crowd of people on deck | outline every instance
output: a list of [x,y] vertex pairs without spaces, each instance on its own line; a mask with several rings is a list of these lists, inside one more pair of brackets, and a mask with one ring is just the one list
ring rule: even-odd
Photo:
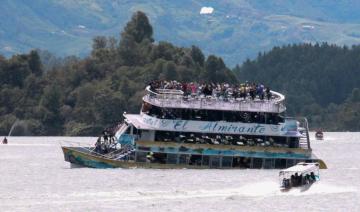
[[157,89],[171,89],[180,90],[184,92],[184,96],[197,96],[202,95],[206,96],[221,97],[225,99],[229,98],[249,99],[253,100],[258,97],[261,101],[265,99],[270,100],[272,96],[272,94],[269,87],[266,87],[262,84],[251,83],[247,82],[239,84],[217,83],[200,83],[192,82],[188,83],[184,82],[182,83],[175,81],[171,81],[159,80],[157,81],[152,81],[149,85],[151,91],[156,92]]
[[291,175],[290,179],[283,178],[283,187],[287,188],[291,187],[295,187],[302,186],[308,184],[310,184],[316,181],[317,180],[315,175],[314,172],[310,172],[312,173],[304,175],[296,173],[292,175]]

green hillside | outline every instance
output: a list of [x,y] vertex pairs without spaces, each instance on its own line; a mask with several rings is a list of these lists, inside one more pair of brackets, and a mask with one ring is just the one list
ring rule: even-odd
[[292,45],[280,47],[276,47],[267,53],[261,54],[254,60],[248,60],[240,67],[235,68],[235,72],[240,80],[248,80],[258,82],[263,82],[268,85],[273,89],[285,94],[287,103],[287,111],[289,116],[308,116],[312,127],[338,131],[347,130],[360,131],[360,94],[359,90],[360,86],[360,46],[354,46],[351,48],[325,44],[317,45],[306,44]]
[[16,55],[8,59],[0,56],[0,134],[5,135],[10,131],[12,124],[17,123],[12,135],[97,135],[105,127],[113,126],[123,119],[122,115],[124,111],[138,113],[140,109],[141,101],[146,85],[153,80],[163,79],[185,81],[218,81],[237,82],[236,77],[225,65],[222,59],[213,55],[206,57],[199,48],[194,46],[187,48],[177,47],[170,43],[164,42],[154,43],[152,27],[144,13],[136,12],[121,34],[121,43],[116,42],[116,38],[99,36],[94,38],[92,51],[90,56],[84,59],[70,58],[54,66],[52,70],[45,72],[38,53],[32,50],[29,54]]
[[[274,47],[270,52],[259,54],[256,59],[246,61],[232,71],[226,66],[222,58],[212,55],[206,56],[197,46],[185,47],[178,47],[168,42],[156,41],[154,35],[157,30],[152,28],[146,15],[138,11],[125,26],[119,38],[100,36],[93,37],[91,53],[86,58],[68,57],[63,60],[51,60],[51,54],[46,64],[42,64],[38,51],[31,51],[27,54],[15,55],[8,59],[0,55],[0,134],[5,135],[10,131],[11,126],[15,123],[14,135],[96,135],[105,127],[111,126],[122,120],[123,111],[138,113],[145,86],[152,80],[164,79],[184,81],[233,82],[241,81],[260,82],[286,95],[287,107],[287,116],[308,116],[311,129],[320,128],[339,131],[360,131],[360,125],[360,77],[360,47],[355,45],[351,48],[325,44],[303,44]],[[39,53],[44,56],[44,52]]]
[[[276,0],[272,1],[252,0],[205,1],[201,0],[163,1],[158,0],[150,1],[137,1],[115,0],[110,1],[94,0],[38,0],[34,1],[20,0],[3,0],[0,5],[0,53],[7,56],[20,52],[24,53],[36,48],[47,50],[60,56],[69,55],[83,56],[90,54],[93,37],[99,35],[113,36],[118,37],[119,30],[123,28],[133,12],[139,10],[146,12],[156,30],[153,37],[158,41],[164,40],[180,46],[197,45],[204,51],[205,55],[214,54],[221,56],[228,65],[233,67],[237,64],[241,64],[246,58],[255,58],[258,52],[270,50],[273,46],[279,46],[290,43],[317,42],[326,42],[341,45],[345,44],[350,45],[360,43],[359,16],[360,3],[354,0],[340,1],[311,0],[295,1]],[[205,7],[214,7],[214,13],[207,15],[200,15],[200,8]]]

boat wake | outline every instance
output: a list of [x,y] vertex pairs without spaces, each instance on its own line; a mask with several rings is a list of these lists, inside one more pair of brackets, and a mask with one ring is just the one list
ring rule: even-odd
[[234,200],[240,197],[262,197],[262,198],[275,196],[294,195],[292,196],[303,195],[325,194],[344,193],[348,193],[355,192],[355,189],[338,187],[326,184],[316,183],[305,191],[300,189],[292,189],[288,192],[281,192],[277,183],[272,181],[267,182],[255,183],[242,186],[237,188],[209,190],[194,190],[190,191],[184,190],[158,191],[140,191],[102,192],[81,194],[77,193],[71,194],[72,198],[77,197],[86,198],[93,197],[102,201],[110,200],[123,201],[135,201],[158,200],[177,200],[182,199],[205,198],[209,198],[222,197],[228,200]]
[[21,207],[30,204],[33,206],[50,205],[74,205],[105,203],[105,202],[110,203],[137,202],[156,202],[159,200],[170,201],[168,202],[190,199],[212,199],[232,201],[241,201],[245,198],[261,198],[293,196],[321,194],[350,193],[355,192],[354,188],[338,187],[326,184],[316,183],[307,190],[305,192],[300,189],[292,189],[287,192],[282,192],[280,191],[277,183],[273,181],[266,181],[268,182],[254,183],[245,185],[237,188],[225,189],[201,190],[157,190],[159,191],[132,190],[88,192],[83,193],[77,192],[73,192],[63,196],[60,196],[56,194],[47,196],[47,201],[34,201],[28,202],[24,199],[16,202],[4,202],[4,206],[10,207]]
[[33,143],[35,144],[29,143],[22,144],[20,143],[9,143],[5,145],[8,146],[22,146],[27,147],[27,146],[31,147],[38,146],[53,146],[57,144],[42,143],[44,144],[40,143]]

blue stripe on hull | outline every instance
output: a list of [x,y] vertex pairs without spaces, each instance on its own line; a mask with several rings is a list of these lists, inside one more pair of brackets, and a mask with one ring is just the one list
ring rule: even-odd
[[291,153],[281,152],[251,151],[229,150],[211,149],[207,148],[201,149],[195,149],[182,147],[178,148],[170,147],[149,147],[149,151],[152,152],[172,153],[175,154],[183,154],[206,155],[210,155],[233,156],[247,157],[260,158],[278,158],[301,159],[307,159],[312,157],[306,154],[305,154],[290,152]]
[[111,165],[111,164],[100,161],[93,157],[91,158],[87,158],[84,156],[77,156],[73,154],[73,151],[69,151],[65,153],[64,154],[65,160],[71,163],[87,167],[98,168],[115,168],[115,166]]

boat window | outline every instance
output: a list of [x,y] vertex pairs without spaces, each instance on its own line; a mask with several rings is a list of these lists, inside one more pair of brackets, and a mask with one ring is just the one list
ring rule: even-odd
[[286,168],[286,159],[275,159],[275,168],[280,169],[282,169]]
[[292,159],[287,159],[286,162],[286,167],[290,167],[296,164],[296,160]]
[[298,148],[299,146],[299,138],[293,137],[288,138],[289,140],[289,148]]
[[135,127],[133,127],[133,135],[139,135],[140,134],[140,130],[139,130]]
[[156,152],[158,153],[153,153],[151,162],[153,163],[157,163],[164,164],[166,163],[167,155],[166,153],[160,153]]
[[127,128],[124,134],[130,134],[131,130],[131,127],[127,127]]
[[243,157],[233,157],[232,163],[232,167],[237,168],[250,168],[251,166],[251,158]]
[[244,157],[240,157],[239,162],[240,168],[250,168],[251,166],[251,158]]
[[155,139],[155,135],[154,131],[150,130],[152,131],[146,130],[142,130],[141,134],[141,138],[140,138],[141,140],[152,141]]
[[222,159],[222,168],[231,168],[232,166],[232,164],[233,158],[229,156],[224,156]]
[[263,168],[266,169],[270,169],[274,168],[274,165],[273,164],[274,160],[272,159],[266,158],[268,159],[264,159],[264,161]]
[[138,146],[138,148],[137,146],[138,150],[146,151],[150,151],[152,149],[149,147]]
[[261,158],[253,158],[252,161],[252,168],[256,168],[261,169],[262,167],[263,159]]
[[202,166],[209,166],[209,159],[210,161],[209,156],[205,155],[204,155],[202,157]]
[[219,156],[210,156],[210,168],[220,168],[221,165],[220,160],[221,162],[221,157]]
[[189,162],[189,157],[190,159],[189,155],[179,155],[179,164],[186,164],[186,166]]
[[200,155],[192,155],[191,154],[190,159],[189,165],[194,165],[201,166],[201,164],[202,156]]
[[178,155],[176,154],[167,154],[167,164],[177,164],[178,160]]
[[289,146],[287,142],[287,141],[286,137],[276,136],[272,136],[274,137],[268,137],[270,138],[268,139],[273,141],[273,146],[278,147],[283,147],[288,148]]
[[284,121],[284,117],[280,117],[278,113],[249,112],[235,111],[227,111],[219,110],[203,109],[197,110],[199,109],[175,108],[163,108],[156,106],[152,105],[148,106],[149,105],[143,103],[142,112],[154,117],[162,119],[180,119],[187,120],[210,121],[219,121],[221,120],[231,122],[257,123],[277,124]]
[[146,157],[148,153],[149,152],[138,152],[140,151],[136,152],[136,162],[146,162]]
[[[165,131],[156,131],[155,136],[155,141],[166,142],[186,143],[207,144],[220,144],[224,145],[247,146],[265,146],[282,147],[289,148],[286,137],[276,136],[247,135],[220,134],[208,133],[179,132]],[[141,140],[152,140],[149,138],[145,139],[146,136],[150,136],[148,131],[144,130],[141,134]],[[289,142],[291,140],[297,144],[293,144],[292,147],[298,145],[298,138],[289,138]]]

